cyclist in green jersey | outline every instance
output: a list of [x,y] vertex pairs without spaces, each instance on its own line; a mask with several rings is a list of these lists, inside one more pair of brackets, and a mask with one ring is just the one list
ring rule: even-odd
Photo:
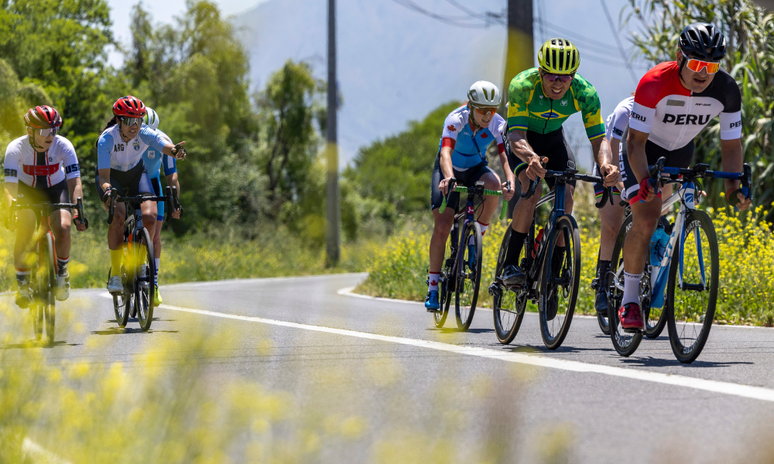
[[[605,180],[605,186],[612,186],[621,180],[617,164],[612,163],[612,156],[601,114],[601,105],[596,89],[576,72],[580,64],[580,55],[575,45],[566,39],[554,38],[543,43],[538,53],[539,68],[528,69],[515,76],[510,83],[508,118],[510,148],[516,159],[511,165],[517,165],[514,171],[521,184],[523,192],[527,190],[532,179],[545,177],[546,169],[561,171],[576,168],[574,156],[566,142],[562,126],[565,120],[574,113],[581,112],[587,135],[591,143],[594,157]],[[527,280],[517,261],[533,217],[535,206],[543,192],[539,183],[535,193],[529,198],[521,198],[514,209],[511,226],[513,230],[507,252],[502,281],[507,285],[521,285]],[[566,211],[571,214],[573,205],[574,182],[569,182],[567,188]],[[547,179],[549,186],[553,188],[552,179]]]

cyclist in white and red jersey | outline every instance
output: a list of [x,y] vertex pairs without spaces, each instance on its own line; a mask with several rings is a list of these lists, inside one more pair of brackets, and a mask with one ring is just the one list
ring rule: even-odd
[[[149,146],[167,155],[181,159],[185,158],[185,150],[182,146],[185,142],[175,145],[161,133],[142,123],[147,111],[142,101],[132,96],[126,96],[118,99],[113,106],[114,117],[100,136],[97,145],[99,178],[98,190],[106,209],[113,189],[123,196],[134,196],[142,194],[155,195],[142,156]],[[112,270],[120,269],[122,254],[123,229],[126,215],[126,206],[122,203],[116,203],[114,219],[108,229],[108,241]],[[141,204],[143,225],[148,231],[152,242],[156,231],[157,206],[156,202],[146,201]],[[107,290],[112,293],[121,293],[123,289],[120,273],[114,272],[108,283]]]
[[[719,67],[726,53],[726,40],[722,33],[710,23],[693,23],[683,29],[680,35],[676,61],[659,64],[645,74],[638,86],[630,119],[624,162],[625,166],[624,183],[633,214],[633,224],[624,246],[625,287],[621,307],[617,312],[623,329],[630,332],[645,329],[638,297],[638,289],[648,250],[648,244],[661,214],[661,194],[657,185],[651,185],[648,168],[662,156],[666,157],[666,166],[687,168],[692,161],[694,148],[693,139],[714,117],[719,116],[723,171],[740,172],[743,166],[741,95],[738,85],[730,75]],[[748,209],[752,201],[742,194],[738,180],[725,180],[726,199],[740,210]]]
[[[17,199],[19,206],[14,258],[18,288],[16,304],[23,309],[29,306],[31,295],[29,286],[30,266],[25,257],[30,250],[34,236],[35,215],[32,210],[23,208],[27,205],[46,202],[55,203],[70,203],[71,198],[83,197],[78,159],[72,143],[67,139],[57,134],[62,124],[62,118],[57,110],[48,106],[38,106],[29,110],[24,117],[27,134],[11,142],[6,149],[4,167],[6,203],[9,207],[13,199]],[[69,208],[62,207],[53,211],[49,217],[51,230],[55,238],[58,269],[56,298],[62,302],[69,297],[69,273],[67,268],[71,243],[70,228],[74,220],[78,231],[86,231],[86,226],[77,216],[73,217]]]
[[[510,187],[502,193],[506,202],[512,197],[515,179],[505,154],[504,137],[507,127],[505,120],[496,112],[501,102],[500,90],[493,83],[485,81],[477,81],[470,88],[467,95],[469,102],[451,112],[446,118],[432,175],[431,186],[431,208],[434,220],[434,231],[430,241],[429,254],[430,263],[428,281],[428,291],[425,302],[426,309],[432,312],[439,311],[439,281],[446,243],[460,199],[459,193],[454,192],[450,195],[448,207],[442,215],[439,211],[443,198],[447,195],[450,181],[455,180],[459,185],[472,187],[477,181],[484,181],[484,189],[501,191],[500,177],[487,165],[486,151],[493,142],[497,145],[500,160]],[[488,196],[489,201],[484,202],[477,217],[481,230],[485,233],[498,204],[495,197]]]

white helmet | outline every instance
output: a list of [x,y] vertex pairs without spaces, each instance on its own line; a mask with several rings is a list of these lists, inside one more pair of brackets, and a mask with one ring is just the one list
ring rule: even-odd
[[473,106],[498,107],[501,102],[501,95],[497,86],[490,82],[486,81],[477,81],[469,89],[467,96],[469,103]]
[[146,107],[146,114],[144,117],[144,123],[153,129],[157,129],[159,125],[159,119],[158,115],[154,110],[149,107]]

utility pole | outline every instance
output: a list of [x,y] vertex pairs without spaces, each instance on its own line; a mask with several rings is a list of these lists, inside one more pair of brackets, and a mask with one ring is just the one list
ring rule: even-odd
[[[534,66],[533,19],[533,0],[508,0],[507,20],[508,28],[504,82],[502,94],[504,102],[508,101],[510,80],[520,72],[530,68]],[[508,212],[510,217],[518,200],[520,191],[517,178],[515,189],[516,194],[509,203]]]
[[340,253],[340,213],[338,175],[337,119],[337,109],[338,103],[336,69],[335,13],[335,0],[328,0],[328,51],[327,66],[328,70],[327,85],[327,130],[326,161],[327,167],[326,200],[327,231],[326,236],[326,265],[331,268],[339,263]]

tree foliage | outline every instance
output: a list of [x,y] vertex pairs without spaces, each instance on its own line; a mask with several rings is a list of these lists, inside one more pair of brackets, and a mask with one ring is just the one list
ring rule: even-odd
[[[743,145],[745,153],[745,161],[753,165],[754,171],[756,203],[769,206],[774,200],[774,178],[771,173],[774,168],[773,119],[774,97],[774,16],[747,0],[683,0],[676,2],[665,0],[630,0],[627,20],[636,19],[641,25],[640,30],[630,37],[640,56],[653,64],[675,59],[679,34],[686,25],[696,21],[711,22],[721,29],[727,39],[728,51],[723,66],[736,80],[742,90]],[[721,154],[718,122],[716,118],[696,139],[696,162],[706,162],[719,169]],[[723,189],[722,183],[707,183],[711,193],[708,199],[716,204],[720,201],[718,193]],[[768,212],[768,220],[774,219],[774,208]]]

